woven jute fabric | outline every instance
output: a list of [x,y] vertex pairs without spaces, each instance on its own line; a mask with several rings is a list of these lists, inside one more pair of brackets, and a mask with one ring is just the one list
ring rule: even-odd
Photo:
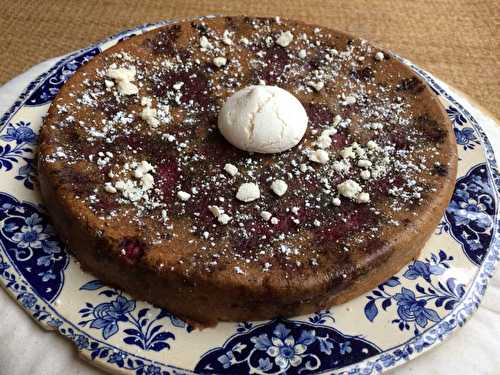
[[40,61],[89,45],[121,30],[144,23],[166,19],[208,14],[280,16],[297,19],[345,31],[361,37],[406,57],[468,95],[500,119],[500,0],[431,0],[427,1],[363,0],[332,1],[326,0],[276,0],[272,1],[240,0],[163,0],[124,1],[120,0],[92,1],[87,0],[51,1],[0,0],[0,85]]

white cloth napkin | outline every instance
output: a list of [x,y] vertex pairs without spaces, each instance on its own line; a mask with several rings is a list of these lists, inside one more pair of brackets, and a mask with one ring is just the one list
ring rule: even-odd
[[[445,342],[417,358],[391,371],[393,375],[424,374],[428,375],[441,374],[500,374],[500,270],[489,283],[488,289],[480,307],[470,320],[463,328],[459,329]],[[55,333],[46,332],[24,313],[21,307],[2,290],[0,296],[0,375],[25,375],[70,374],[93,375],[102,374],[101,370],[93,367],[78,359],[76,352],[71,343]],[[38,65],[0,87],[0,115],[5,112],[28,83],[55,63],[59,59],[52,59]],[[461,103],[479,120],[487,134],[498,158],[500,154],[500,126],[477,110],[464,98]],[[444,88],[450,88],[444,84]]]

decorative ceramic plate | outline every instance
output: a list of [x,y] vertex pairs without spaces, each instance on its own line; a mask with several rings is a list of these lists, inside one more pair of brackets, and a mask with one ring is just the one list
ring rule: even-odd
[[365,374],[378,373],[406,362],[439,343],[454,330],[462,326],[467,318],[477,309],[500,252],[498,211],[500,181],[492,148],[476,119],[430,75],[407,62],[426,81],[439,97],[453,124],[459,150],[458,176],[452,201],[434,234],[427,243],[419,259],[407,265],[398,273],[369,293],[332,309],[294,318],[254,322],[222,323],[213,328],[196,330],[167,311],[133,299],[121,291],[108,287],[81,270],[78,264],[59,241],[48,220],[35,187],[36,174],[33,168],[38,129],[53,97],[79,66],[120,40],[168,23],[164,22],[123,32],[96,45],[76,52],[62,59],[28,86],[0,122],[0,283],[41,325],[58,332],[72,341],[85,358],[111,372],[143,374],[190,374],[194,373],[237,374]]

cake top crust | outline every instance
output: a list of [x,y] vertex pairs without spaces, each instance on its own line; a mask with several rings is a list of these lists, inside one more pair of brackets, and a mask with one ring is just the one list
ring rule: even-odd
[[[163,27],[123,41],[100,54],[76,72],[54,100],[41,132],[39,161],[50,173],[71,210],[109,242],[124,261],[144,264],[155,269],[214,277],[218,275],[252,283],[272,272],[285,282],[298,274],[330,274],[337,280],[348,279],[378,256],[394,235],[408,229],[448,181],[454,155],[452,130],[436,98],[423,82],[397,59],[362,40],[328,29],[277,18],[219,17],[211,19],[185,21]],[[273,154],[253,154],[239,150],[227,142],[217,130],[217,116],[227,97],[248,85],[278,85],[298,98],[308,113],[308,127],[302,141],[289,151]]]

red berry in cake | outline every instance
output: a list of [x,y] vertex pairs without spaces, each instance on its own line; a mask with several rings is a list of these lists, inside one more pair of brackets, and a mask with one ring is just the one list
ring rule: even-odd
[[140,241],[136,239],[126,239],[122,242],[120,253],[124,260],[129,263],[134,264],[144,255],[145,249],[145,244]]

